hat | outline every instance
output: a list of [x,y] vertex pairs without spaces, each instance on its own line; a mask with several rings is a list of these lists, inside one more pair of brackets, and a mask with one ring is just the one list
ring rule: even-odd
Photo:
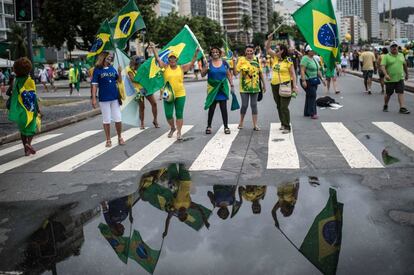
[[305,52],[312,51],[312,47],[311,49],[310,45],[307,45],[305,48]]
[[398,46],[398,45],[397,41],[393,41],[390,43],[390,47],[394,46]]
[[168,55],[168,57],[174,57],[178,58],[177,54],[173,51],[171,51]]

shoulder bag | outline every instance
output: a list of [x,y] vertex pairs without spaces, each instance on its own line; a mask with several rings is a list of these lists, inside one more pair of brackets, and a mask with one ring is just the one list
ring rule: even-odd
[[[307,81],[308,81],[310,85],[317,85],[321,84],[321,82],[318,76],[317,77],[309,78],[308,74],[307,73],[306,71],[305,74],[308,78]],[[313,58],[313,62],[314,61],[317,68],[317,74],[319,70],[319,67],[315,60]]]
[[283,83],[281,82],[280,71],[280,66],[278,71],[279,83],[279,96],[284,97],[291,97],[292,95],[292,90],[290,86],[290,81],[284,82]]

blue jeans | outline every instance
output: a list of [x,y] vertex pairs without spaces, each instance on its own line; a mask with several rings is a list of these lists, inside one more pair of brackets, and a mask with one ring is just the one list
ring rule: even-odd
[[308,81],[307,82],[307,88],[305,89],[301,83],[302,88],[304,88],[306,95],[304,111],[304,115],[305,117],[312,116],[317,114],[316,101],[317,91],[318,85],[310,85]]

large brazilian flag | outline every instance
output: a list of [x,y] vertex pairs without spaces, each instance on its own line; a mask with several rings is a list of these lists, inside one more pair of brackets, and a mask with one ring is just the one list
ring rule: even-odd
[[136,230],[134,230],[133,234],[130,241],[129,252],[129,258],[134,260],[140,265],[148,272],[152,274],[154,271],[160,255],[160,250],[155,250],[149,247],[142,239],[140,233]]
[[328,69],[334,70],[335,62],[340,62],[339,38],[337,22],[331,0],[310,0],[292,15],[299,29],[307,42],[315,52],[321,56]]
[[111,37],[111,32],[109,24],[107,20],[105,20],[101,25],[95,37],[95,39],[90,50],[87,55],[87,60],[88,64],[93,65],[97,56],[102,52],[104,51],[113,50],[113,45]]
[[102,235],[108,242],[115,252],[120,260],[126,264],[128,260],[128,251],[129,243],[130,241],[128,237],[119,236],[115,236],[110,229],[108,225],[101,223],[100,223],[98,227]]
[[337,267],[341,245],[342,233],[343,204],[337,201],[336,191],[330,187],[329,191],[330,195],[325,207],[317,216],[314,221],[300,248],[300,252],[324,274],[335,274]]
[[116,46],[121,49],[125,49],[128,39],[138,30],[146,28],[142,15],[137,6],[135,0],[129,0],[127,4],[121,9],[115,17],[111,19],[109,23],[111,28],[112,28],[113,40]]
[[[198,41],[189,27],[186,24],[183,29],[157,54],[164,63],[168,64],[168,56],[172,51],[176,55],[178,59],[177,61],[178,65],[182,65],[191,61],[198,46],[201,48]],[[158,64],[155,58],[152,57],[139,67],[134,80],[142,85],[147,90],[147,95],[151,95],[162,88],[164,84],[164,80],[161,69]],[[204,55],[201,49],[197,59],[200,59]]]

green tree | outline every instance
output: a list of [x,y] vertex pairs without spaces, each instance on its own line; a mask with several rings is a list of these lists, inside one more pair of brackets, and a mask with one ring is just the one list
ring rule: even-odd
[[268,17],[268,22],[269,32],[273,31],[273,30],[283,22],[283,18],[277,11],[273,11],[270,17],[269,19]]
[[262,33],[253,33],[253,38],[252,43],[255,45],[257,45],[261,47],[262,49],[264,46],[264,45],[266,38],[266,34]]
[[176,12],[173,11],[166,16],[157,18],[155,22],[155,26],[153,30],[152,39],[153,42],[160,45],[157,47],[161,48],[166,45],[169,41],[173,39],[176,34],[183,28],[186,23],[187,25],[189,18],[181,16]]
[[221,47],[223,44],[222,40],[224,39],[224,34],[223,36],[222,30],[219,23],[209,18],[200,16],[196,16],[191,18],[188,23],[189,27],[191,28],[201,45],[203,49],[208,49],[212,46],[217,46]]
[[19,25],[15,24],[10,27],[10,30],[7,35],[8,39],[8,42],[10,42],[11,55],[14,60],[21,57],[27,56],[26,36],[25,29]]
[[250,16],[246,14],[243,14],[241,20],[240,24],[245,34],[246,41],[248,44],[249,40],[249,31],[252,27],[252,20]]

